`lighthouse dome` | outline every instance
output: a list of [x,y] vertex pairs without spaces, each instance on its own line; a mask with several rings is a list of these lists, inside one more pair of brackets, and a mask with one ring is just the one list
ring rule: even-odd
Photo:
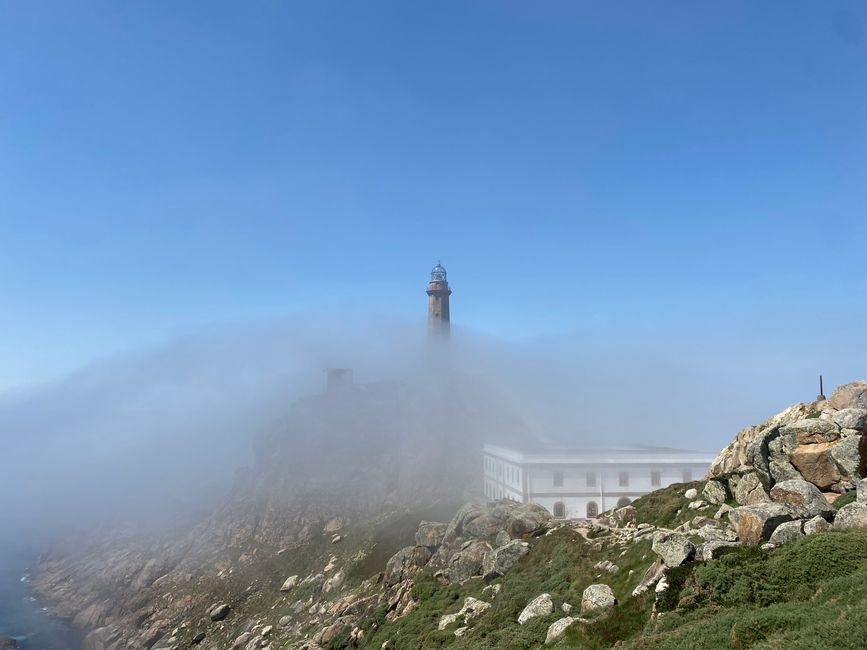
[[445,268],[438,262],[433,268],[431,272],[431,281],[443,281],[443,282],[447,280],[447,273]]

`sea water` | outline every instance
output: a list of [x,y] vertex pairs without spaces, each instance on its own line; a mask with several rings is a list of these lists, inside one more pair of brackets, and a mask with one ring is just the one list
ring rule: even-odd
[[21,650],[80,650],[82,635],[65,622],[49,615],[30,588],[30,577],[31,567],[35,559],[25,552],[17,552],[4,549],[0,555],[0,637],[13,637]]

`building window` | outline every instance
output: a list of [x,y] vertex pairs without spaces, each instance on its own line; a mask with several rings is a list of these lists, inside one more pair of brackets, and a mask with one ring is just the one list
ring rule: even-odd
[[556,487],[563,487],[563,473],[556,470],[553,474],[553,485]]
[[593,472],[588,472],[586,475],[586,487],[595,487],[597,483],[596,474]]
[[595,501],[590,501],[586,507],[586,512],[587,518],[593,518],[597,517],[598,513],[598,507]]
[[617,502],[617,506],[618,508],[626,506],[630,504],[630,499],[626,497],[621,497]]
[[560,518],[565,518],[565,507],[563,502],[554,502],[553,511],[553,516]]
[[692,471],[689,469],[684,469],[682,474],[683,476],[683,481],[684,483],[688,483],[692,481]]
[[627,487],[629,484],[629,476],[628,472],[619,472],[619,487]]
[[661,482],[661,475],[660,471],[651,471],[651,484],[654,488],[660,486]]

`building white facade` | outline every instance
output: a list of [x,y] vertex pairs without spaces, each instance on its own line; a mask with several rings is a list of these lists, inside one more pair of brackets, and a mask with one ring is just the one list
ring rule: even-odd
[[484,495],[491,500],[508,499],[539,504],[549,510],[556,518],[586,518],[629,503],[643,495],[671,484],[696,480],[704,476],[714,456],[710,454],[658,447],[620,447],[573,450],[544,449],[530,452],[493,445],[485,445],[483,449]]

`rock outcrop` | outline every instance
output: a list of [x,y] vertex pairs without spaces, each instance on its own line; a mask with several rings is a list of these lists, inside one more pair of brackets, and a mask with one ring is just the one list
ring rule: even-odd
[[490,603],[471,597],[467,597],[459,611],[451,614],[446,614],[441,617],[437,629],[442,630],[460,620],[464,623],[464,626],[468,626],[476,619],[487,611],[491,607]]
[[483,560],[482,573],[485,579],[489,580],[502,575],[516,564],[523,556],[529,552],[529,543],[519,540],[513,540],[504,545],[487,552]]
[[802,479],[789,479],[775,484],[770,493],[771,500],[786,506],[791,509],[794,515],[799,518],[808,519],[818,515],[829,519],[833,514],[833,508],[826,498],[815,485]]
[[796,404],[759,425],[748,427],[741,431],[714,461],[708,474],[709,479],[731,476],[729,480],[731,491],[740,505],[752,505],[770,500],[768,493],[776,483],[798,479],[806,480],[820,490],[841,493],[852,489],[864,471],[867,458],[867,408],[864,401],[867,382],[859,381],[839,387],[828,401]]
[[777,545],[783,544],[803,536],[803,522],[799,519],[782,523],[774,529],[769,538],[770,543]]
[[549,593],[543,593],[529,602],[519,615],[517,621],[522,625],[533,618],[544,616],[551,614],[554,610],[553,601]]
[[673,532],[660,532],[653,535],[652,549],[662,560],[667,567],[676,567],[681,565],[694,557],[695,553],[695,546],[685,535]]
[[546,634],[545,644],[551,644],[563,634],[577,619],[569,616],[556,620],[549,627]]
[[605,584],[594,584],[587,587],[583,592],[581,604],[581,612],[586,613],[591,611],[613,607],[617,602],[613,592],[609,586]]
[[744,543],[754,545],[767,540],[779,525],[794,518],[792,511],[784,505],[773,503],[738,507],[729,512],[729,519],[735,530],[740,541]]
[[702,494],[704,498],[709,504],[720,505],[726,501],[728,496],[726,488],[723,482],[715,480],[708,480],[703,490]]
[[834,528],[858,528],[867,529],[867,503],[859,502],[854,502],[844,506],[838,511],[833,524]]

